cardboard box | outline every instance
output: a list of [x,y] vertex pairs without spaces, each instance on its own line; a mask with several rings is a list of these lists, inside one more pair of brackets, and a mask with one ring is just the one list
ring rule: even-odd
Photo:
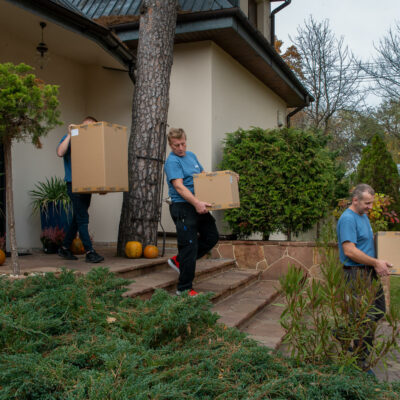
[[209,207],[210,210],[218,210],[236,208],[240,207],[240,203],[238,185],[237,174],[231,171],[217,171],[217,172],[193,174],[195,197],[200,200],[212,204],[212,207]]
[[71,156],[72,178],[72,191],[82,193],[111,192],[119,192],[128,191],[128,147],[127,128],[123,126],[104,122],[93,123],[95,124],[79,125],[71,130]]
[[400,232],[380,231],[382,232],[377,232],[375,240],[376,240],[377,258],[385,260],[393,264],[393,268],[390,269],[391,274],[400,275]]

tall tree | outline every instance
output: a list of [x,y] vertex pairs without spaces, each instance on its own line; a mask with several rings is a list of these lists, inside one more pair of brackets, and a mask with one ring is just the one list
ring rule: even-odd
[[124,194],[119,230],[117,254],[124,255],[124,248],[127,241],[135,240],[140,241],[144,245],[157,243],[157,231],[161,205],[162,170],[165,157],[166,141],[166,130],[169,100],[170,77],[173,60],[173,48],[177,14],[178,0],[143,0],[141,9],[137,61],[137,71],[132,114],[132,125],[128,151],[129,179],[129,192]]
[[357,169],[357,183],[365,183],[369,184],[378,192],[391,196],[394,200],[398,210],[399,202],[400,176],[396,165],[390,153],[387,149],[384,141],[380,135],[375,135],[372,139],[371,144],[364,148],[361,161],[360,162]]
[[297,35],[293,40],[302,61],[303,82],[315,99],[305,111],[307,115],[307,125],[312,128],[321,130],[327,135],[329,131],[332,119],[337,111],[345,109],[352,109],[359,104],[361,97],[358,77],[359,72],[352,61],[348,47],[344,46],[343,38],[337,39],[331,30],[328,21],[318,22],[311,17],[302,27],[297,28]]
[[61,123],[58,119],[60,114],[58,107],[58,87],[53,85],[46,85],[29,72],[34,69],[24,64],[14,65],[10,63],[0,64],[0,141],[3,143],[6,179],[6,196],[8,232],[11,248],[12,271],[16,275],[20,275],[15,227],[13,200],[12,161],[12,141],[23,141],[30,140],[34,146],[41,148],[40,137],[45,135],[54,127]]
[[368,75],[372,76],[375,80],[378,91],[384,96],[388,97],[398,102],[400,98],[400,22],[397,22],[392,30],[391,28],[387,35],[379,41],[379,44],[375,48],[379,54],[373,59],[373,62],[368,64],[360,64],[361,69],[365,71]]

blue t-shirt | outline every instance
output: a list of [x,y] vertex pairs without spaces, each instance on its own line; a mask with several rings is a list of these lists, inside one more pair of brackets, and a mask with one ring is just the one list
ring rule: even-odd
[[165,171],[167,179],[169,190],[169,195],[171,198],[172,202],[186,202],[186,200],[181,197],[173,186],[171,181],[175,179],[183,179],[184,186],[190,190],[194,194],[193,174],[199,173],[203,171],[203,168],[199,162],[195,154],[187,150],[185,156],[181,157],[176,155],[172,152],[170,154],[167,159],[165,163]]
[[359,250],[371,257],[376,258],[374,242],[373,233],[368,216],[366,214],[360,215],[350,209],[346,209],[339,219],[337,226],[337,234],[339,247],[340,259],[341,263],[350,266],[362,265],[345,256],[342,244],[347,241],[354,243]]
[[[70,143],[66,152],[63,157],[65,174],[64,180],[67,182],[72,182],[71,165],[71,148]],[[63,137],[60,141],[58,146],[62,143],[67,136],[67,134],[63,136]]]

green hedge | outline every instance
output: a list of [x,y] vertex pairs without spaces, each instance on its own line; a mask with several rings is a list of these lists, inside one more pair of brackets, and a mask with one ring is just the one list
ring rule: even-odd
[[293,234],[306,231],[324,216],[332,201],[335,188],[335,173],[330,154],[323,146],[321,139],[314,133],[288,128],[272,130],[264,130],[260,128],[252,128],[246,131],[241,129],[227,135],[221,168],[236,171],[240,176],[239,187],[240,193],[241,207],[226,211],[225,218],[233,232],[244,237],[256,232],[262,232],[265,240],[271,232],[282,231],[288,234],[289,238]]

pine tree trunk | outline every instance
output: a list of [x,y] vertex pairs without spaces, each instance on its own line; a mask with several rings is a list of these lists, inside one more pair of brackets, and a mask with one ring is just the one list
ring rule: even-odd
[[165,157],[166,141],[166,130],[169,100],[170,75],[173,61],[173,50],[178,0],[144,0],[142,6],[142,13],[140,19],[136,82],[133,102],[132,125],[128,151],[129,179],[129,192],[124,193],[119,229],[118,246],[117,252],[119,256],[124,255],[124,248],[127,241],[138,240],[144,245],[157,243],[157,232],[161,209],[161,197],[162,171]]
[[6,186],[6,203],[7,211],[8,231],[8,235],[10,243],[11,249],[11,256],[12,270],[14,275],[20,275],[20,268],[18,258],[18,254],[16,238],[15,226],[14,209],[13,202],[12,179],[12,155],[11,140],[6,140],[4,143],[4,158],[5,164]]

